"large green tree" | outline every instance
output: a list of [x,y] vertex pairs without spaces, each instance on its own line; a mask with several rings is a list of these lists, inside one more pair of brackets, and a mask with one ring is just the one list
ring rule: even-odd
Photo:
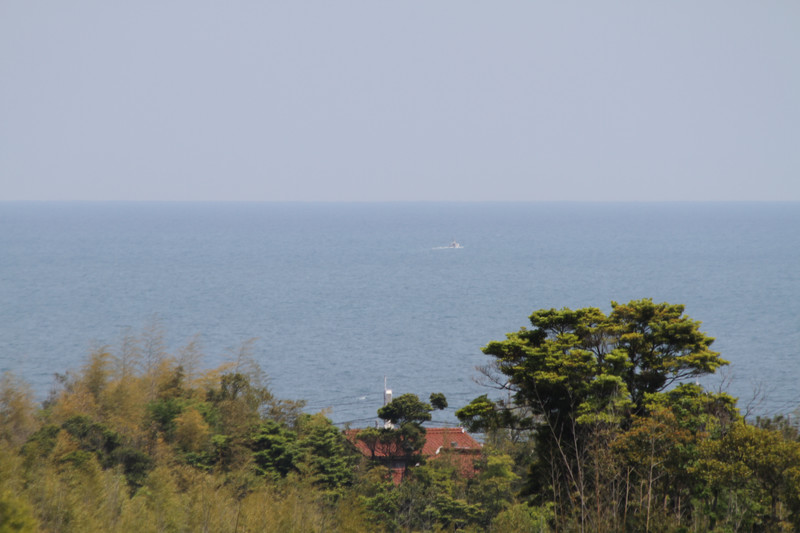
[[[396,398],[378,410],[378,417],[392,424],[393,429],[384,432],[383,441],[394,440],[404,455],[413,456],[419,453],[425,442],[425,431],[421,424],[430,420],[433,409],[430,403],[421,401],[416,394],[406,393]],[[442,400],[446,402],[443,395]]]
[[[611,416],[628,405],[637,411],[643,410],[645,395],[663,390],[678,381],[711,373],[727,362],[709,348],[714,340],[700,331],[700,323],[683,314],[684,306],[665,303],[656,304],[649,298],[622,304],[611,302],[612,312],[607,315],[597,308],[539,310],[529,316],[532,327],[508,334],[505,341],[491,341],[482,351],[496,359],[485,371],[497,385],[513,395],[512,407],[523,408],[532,415],[531,423],[543,417],[556,425],[600,415]],[[489,413],[486,398],[482,397],[456,414],[473,427],[482,420],[489,424],[489,417],[510,422],[508,414]]]
[[648,398],[683,380],[711,373],[727,362],[709,348],[714,340],[700,331],[700,323],[685,315],[683,306],[642,299],[623,304],[612,302],[609,315],[596,308],[539,310],[529,316],[532,327],[508,334],[506,340],[490,342],[482,351],[495,359],[483,370],[494,384],[510,396],[504,401],[492,402],[484,395],[455,413],[472,430],[496,430],[503,427],[534,430],[537,443],[537,456],[530,469],[528,490],[541,496],[569,499],[570,504],[581,509],[583,525],[589,494],[600,476],[591,470],[593,464],[601,466],[596,456],[614,437],[615,428],[629,428],[631,416],[647,414]]

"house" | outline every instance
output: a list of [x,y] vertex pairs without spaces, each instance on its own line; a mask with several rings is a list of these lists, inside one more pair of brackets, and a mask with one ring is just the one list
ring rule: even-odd
[[[425,444],[419,454],[428,460],[439,460],[445,458],[454,462],[463,476],[469,477],[475,475],[476,471],[475,463],[480,457],[482,445],[471,436],[462,428],[426,428]],[[361,430],[355,429],[345,430],[345,436],[363,456],[379,461],[389,468],[392,474],[392,479],[396,486],[402,481],[408,468],[414,466],[404,452],[396,443],[368,442],[358,439],[358,435]]]

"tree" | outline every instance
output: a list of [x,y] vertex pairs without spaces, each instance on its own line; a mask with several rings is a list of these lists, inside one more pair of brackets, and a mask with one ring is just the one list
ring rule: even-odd
[[354,452],[347,446],[347,442],[342,432],[333,425],[322,413],[314,415],[304,414],[298,420],[298,446],[303,456],[303,468],[314,480],[316,485],[323,487],[332,495],[340,495],[343,488],[352,483],[354,474],[353,469],[356,458]]
[[607,316],[596,308],[549,310],[536,311],[529,317],[534,329],[522,328],[519,332],[508,334],[506,341],[491,341],[482,351],[496,358],[494,367],[499,373],[500,386],[514,392],[517,403],[535,407],[539,414],[552,414],[576,411],[585,403],[596,410],[606,406],[611,394],[618,392],[628,396],[638,410],[642,408],[645,394],[657,392],[680,380],[712,373],[719,367],[728,363],[708,348],[714,341],[699,330],[700,323],[684,315],[682,305],[654,304],[650,298],[623,304],[612,302],[612,313]]
[[683,315],[684,305],[654,304],[650,298],[623,304],[612,302],[612,312],[608,318],[610,336],[606,340],[614,342],[616,349],[624,352],[629,362],[624,379],[636,405],[641,406],[645,394],[657,392],[678,381],[711,373],[728,362],[720,358],[719,353],[709,350],[714,340],[699,330],[700,322]]
[[592,470],[591,456],[598,450],[597,435],[611,443],[615,431],[629,426],[632,414],[647,414],[646,398],[681,380],[711,373],[727,362],[709,348],[714,340],[699,330],[700,323],[683,314],[684,307],[642,299],[623,304],[611,302],[612,312],[607,315],[597,308],[539,310],[530,315],[531,328],[508,334],[506,340],[490,342],[482,351],[495,359],[483,372],[498,388],[511,394],[509,401],[490,404],[487,397],[480,397],[455,414],[472,429],[497,429],[501,424],[513,429],[526,428],[535,431],[538,453],[529,473],[528,492],[544,497],[549,493],[555,498],[557,513],[559,496],[580,510],[580,529],[587,527],[589,493],[598,493],[599,473]]
[[191,453],[199,452],[209,447],[210,443],[211,430],[200,412],[194,408],[190,408],[185,410],[174,419],[174,433],[176,444],[182,449]]
[[518,476],[513,471],[513,458],[505,454],[489,449],[485,453],[478,468],[478,475],[470,482],[471,501],[478,504],[480,523],[484,528],[488,527],[493,518],[512,504],[513,500],[513,486]]
[[273,420],[266,420],[257,427],[252,436],[250,445],[253,452],[253,459],[258,473],[273,479],[284,477],[290,472],[296,470],[298,461],[301,455],[301,451],[298,446],[296,433],[289,430]]
[[711,441],[718,440],[735,424],[742,420],[735,406],[735,399],[724,393],[710,393],[695,384],[685,383],[665,392],[650,394],[645,397],[646,416],[634,416],[628,428],[617,435],[611,447],[613,452],[612,460],[625,473],[621,488],[625,495],[621,520],[629,530],[647,530],[655,523],[663,524],[669,520],[688,524],[703,514],[696,512],[695,504],[707,497],[710,486],[697,467],[702,458],[701,451]]
[[552,505],[539,508],[523,503],[519,503],[510,507],[497,515],[492,522],[490,531],[499,533],[512,531],[520,533],[547,533],[551,530],[548,524],[553,518]]
[[23,533],[38,531],[37,523],[33,510],[27,501],[15,495],[9,490],[2,490],[0,493],[0,533]]
[[425,431],[421,423],[431,420],[431,412],[434,408],[428,403],[422,402],[417,395],[408,393],[396,398],[378,410],[378,416],[382,419],[392,423],[396,429],[391,434],[404,454],[411,456],[415,455],[423,448],[425,441]]
[[[691,469],[704,479],[709,490],[706,499],[707,512],[710,517],[725,522],[739,522],[751,527],[757,525],[764,531],[790,530],[787,522],[791,522],[791,529],[797,531],[800,526],[800,443],[785,438],[780,432],[756,427],[737,421],[731,425],[721,438],[703,442],[700,449],[700,459]],[[781,522],[787,526],[784,530]]]
[[396,398],[389,403],[378,410],[378,416],[382,419],[401,426],[407,423],[415,423],[420,424],[431,419],[432,406],[428,403],[423,402],[414,394],[406,393]]
[[[700,323],[683,314],[683,305],[654,304],[650,298],[623,304],[612,302],[612,312],[608,316],[596,308],[549,310],[536,311],[529,317],[534,329],[522,328],[519,332],[508,334],[506,341],[492,341],[482,350],[496,360],[484,371],[499,388],[513,392],[514,405],[530,409],[533,416],[527,421],[534,425],[536,417],[544,417],[546,421],[561,426],[576,420],[602,414],[610,420],[623,409],[631,407],[638,412],[643,411],[645,395],[661,391],[677,381],[710,373],[728,363],[708,348],[714,341],[699,330]],[[485,399],[479,399],[470,410],[460,412],[471,424],[479,424],[479,414],[497,421],[497,415],[487,411]]]
[[12,444],[17,445],[24,443],[30,434],[36,430],[37,425],[33,392],[27,384],[17,379],[10,372],[4,372],[0,378],[0,441],[5,440]]
[[447,408],[448,404],[445,395],[442,393],[432,393],[429,398],[430,402],[434,410],[442,410]]

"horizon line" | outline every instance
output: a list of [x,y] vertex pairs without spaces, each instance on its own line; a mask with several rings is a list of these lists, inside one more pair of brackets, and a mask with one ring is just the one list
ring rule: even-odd
[[0,199],[0,204],[44,204],[48,203],[71,204],[167,204],[172,203],[179,204],[332,204],[473,204],[783,204],[800,203],[800,199],[780,200],[728,200],[710,199],[692,200],[221,200],[141,199],[131,200],[109,199],[12,199],[8,200]]

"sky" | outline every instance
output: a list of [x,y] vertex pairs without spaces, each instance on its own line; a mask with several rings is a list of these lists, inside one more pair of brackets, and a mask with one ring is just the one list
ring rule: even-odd
[[0,5],[0,201],[755,201],[800,201],[800,1],[784,0],[554,2],[550,1],[277,1],[145,0],[133,2],[32,0],[1,0]]

